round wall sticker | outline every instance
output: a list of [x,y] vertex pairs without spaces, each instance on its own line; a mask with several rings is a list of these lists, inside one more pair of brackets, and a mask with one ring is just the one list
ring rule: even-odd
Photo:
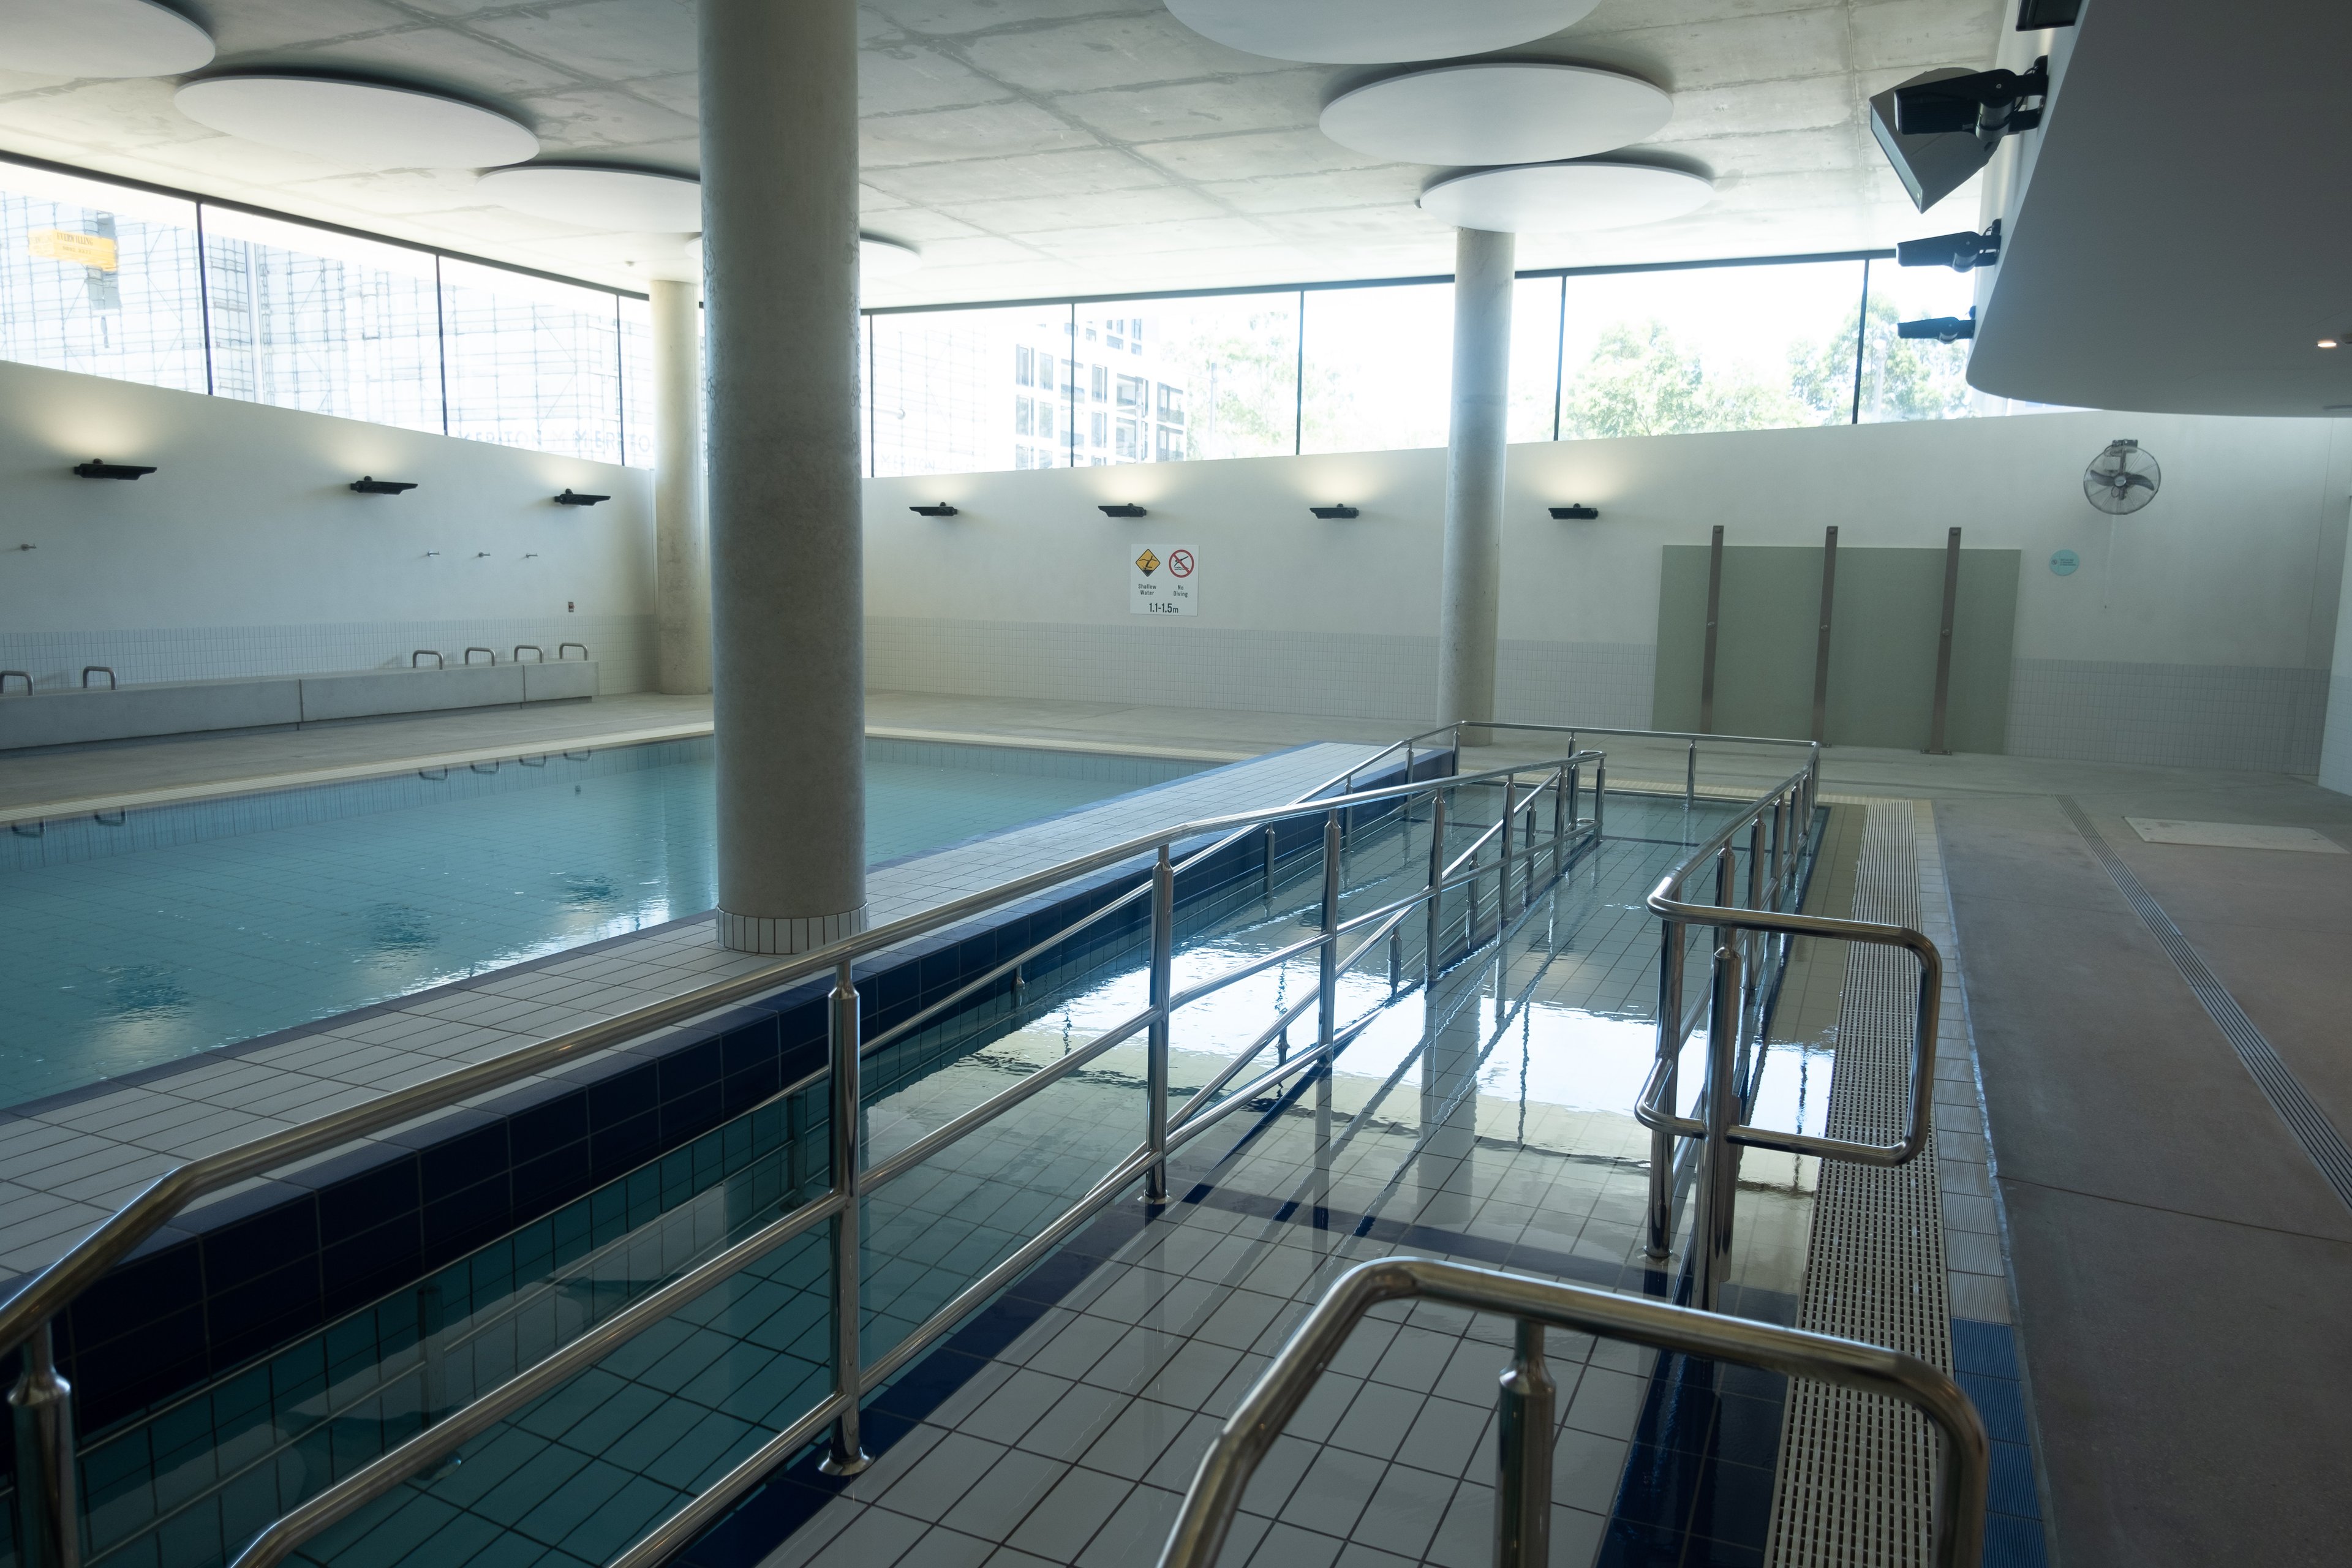
[[2080,565],[2080,558],[2076,552],[2069,549],[2060,549],[2051,556],[2049,565],[2053,574],[2063,577],[2073,574]]

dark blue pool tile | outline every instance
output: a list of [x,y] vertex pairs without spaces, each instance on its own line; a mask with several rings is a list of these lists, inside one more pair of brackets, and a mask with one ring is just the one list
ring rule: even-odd
[[505,1174],[511,1165],[509,1122],[502,1118],[420,1151],[419,1163],[422,1198],[428,1206],[461,1192],[470,1192]]
[[722,1074],[724,1051],[719,1037],[708,1036],[683,1046],[670,1045],[656,1062],[660,1096],[665,1102],[680,1096],[715,1089]]
[[1738,1465],[1769,1468],[1777,1462],[1785,1412],[1785,1397],[1767,1399],[1738,1394],[1719,1394],[1716,1425],[1709,1448],[1714,1457]]
[[315,1253],[278,1269],[245,1279],[207,1295],[206,1310],[214,1366],[222,1369],[274,1349],[287,1340],[323,1321],[324,1310]]
[[1719,1458],[1711,1461],[1700,1477],[1690,1525],[1693,1534],[1751,1549],[1760,1549],[1769,1527],[1776,1470],[1772,1467],[1734,1463]]
[[584,1137],[515,1166],[511,1179],[511,1204],[518,1214],[541,1214],[574,1197],[593,1183],[590,1144]]
[[425,1205],[422,1214],[422,1238],[428,1267],[436,1267],[478,1248],[512,1227],[513,1213],[508,1197],[511,1176],[502,1171],[495,1180]]
[[2017,1381],[2021,1376],[2014,1331],[2011,1325],[1954,1317],[1950,1324],[1955,1372]]
[[716,1127],[725,1118],[725,1101],[719,1082],[715,1078],[708,1083],[663,1099],[660,1108],[659,1139],[663,1147],[676,1147]]
[[304,1194],[299,1201],[279,1203],[265,1210],[208,1232],[202,1246],[207,1293],[215,1293],[226,1285],[279,1271],[294,1258],[316,1258],[321,1240],[316,1195]]
[[1682,1561],[1683,1568],[1761,1568],[1764,1559],[1761,1546],[1706,1537],[1695,1533],[1687,1542]]
[[2039,1520],[2040,1514],[2038,1493],[2030,1448],[2021,1444],[1997,1441],[1991,1445],[1991,1471],[1989,1503],[1990,1512]]
[[651,1112],[659,1104],[659,1068],[656,1063],[640,1061],[592,1083],[588,1089],[592,1131],[595,1135]]
[[1994,1514],[1988,1518],[1982,1568],[2047,1568],[2047,1545],[2043,1527],[2039,1521]]
[[1595,1561],[1594,1568],[1680,1568],[1685,1543],[1685,1532],[1619,1517],[1611,1520]]
[[2016,1381],[1961,1373],[1956,1379],[1976,1405],[1990,1435],[1997,1441],[2022,1445],[2030,1443],[2021,1394],[2021,1384]]
[[413,1213],[396,1221],[341,1237],[327,1245],[320,1256],[323,1310],[331,1318],[357,1310],[409,1284],[424,1272],[422,1213]]
[[317,1188],[320,1231],[331,1242],[333,1238],[357,1236],[405,1215],[413,1219],[422,1203],[422,1177],[417,1156],[400,1153],[387,1159],[380,1149],[372,1152],[375,1161]]

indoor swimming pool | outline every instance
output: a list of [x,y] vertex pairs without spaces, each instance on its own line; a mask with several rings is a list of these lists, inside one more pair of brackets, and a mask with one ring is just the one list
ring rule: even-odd
[[[711,745],[706,739],[548,755],[50,823],[0,837],[0,939],[12,957],[0,981],[0,1104],[10,1107],[482,973],[707,911],[716,903]],[[1200,771],[1188,762],[869,741],[866,779],[868,864],[893,861]]]

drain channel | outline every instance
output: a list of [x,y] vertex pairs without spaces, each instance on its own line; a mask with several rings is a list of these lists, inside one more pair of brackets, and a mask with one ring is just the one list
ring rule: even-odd
[[2056,799],[2099,862],[2157,940],[2309,1158],[2342,1201],[2352,1208],[2352,1149],[2250,1018],[2124,861],[2114,853],[2092,820],[2072,797],[2062,795]]

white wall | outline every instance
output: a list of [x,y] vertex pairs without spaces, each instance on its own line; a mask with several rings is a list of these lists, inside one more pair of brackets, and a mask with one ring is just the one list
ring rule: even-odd
[[[2239,420],[2094,413],[1517,446],[1512,450],[1505,542],[1503,711],[1517,716],[1601,723],[1648,722],[1662,544],[1703,544],[1717,521],[1734,544],[1816,544],[1832,522],[1845,546],[1942,545],[1948,527],[1962,526],[1967,546],[2022,551],[2010,750],[2028,754],[2311,771],[2315,766],[2333,642],[2352,449],[2330,421]],[[1422,451],[879,480],[867,484],[869,680],[875,688],[1433,719],[1444,453]],[[1144,542],[1193,547],[1202,562],[1198,619],[1152,620],[1126,611],[1127,563]],[[2083,498],[2082,468],[2116,436],[2136,437],[2165,465],[2158,500],[2114,527]],[[1544,507],[1573,500],[1601,507],[1599,522],[1554,522]],[[1306,508],[1332,500],[1360,505],[1358,521],[1320,522]],[[1118,500],[1146,504],[1150,518],[1114,522],[1093,509]],[[963,509],[954,520],[919,519],[906,508],[938,500]],[[2081,570],[2061,579],[2047,565],[2062,547],[2080,554]]]
[[[81,665],[109,664],[125,682],[405,665],[416,647],[439,648],[454,665],[467,643],[493,647],[503,660],[516,643],[588,643],[608,693],[651,685],[652,547],[650,476],[645,471],[14,363],[0,363],[0,668],[32,670],[42,686],[78,684]],[[132,482],[79,479],[68,470],[90,458],[155,465],[160,471]],[[346,486],[364,474],[418,482],[419,489],[396,497],[353,495]],[[563,489],[614,497],[593,508],[556,506],[549,499]]]

